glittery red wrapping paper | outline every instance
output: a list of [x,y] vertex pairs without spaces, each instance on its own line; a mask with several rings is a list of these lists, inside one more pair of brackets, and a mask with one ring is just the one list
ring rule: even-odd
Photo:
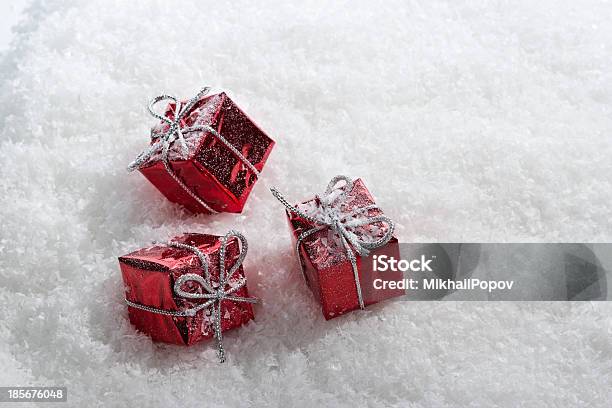
[[[141,249],[124,256],[118,257],[126,290],[126,298],[133,302],[160,309],[179,311],[193,307],[206,300],[190,300],[175,296],[173,292],[174,283],[182,274],[193,273],[204,276],[198,257],[190,251],[177,248],[158,245]],[[199,311],[192,317],[175,317],[149,312],[128,306],[129,317],[131,322],[138,330],[151,336],[153,340],[175,344],[190,345],[202,340],[211,338],[214,334],[210,308]],[[172,241],[195,246],[208,256],[212,283],[219,281],[219,252],[221,245],[219,236],[189,233],[175,238]],[[255,318],[251,303],[223,300],[221,306],[221,326],[223,332],[240,326]],[[226,272],[230,269],[239,255],[239,242],[235,237],[228,241],[226,253]],[[241,266],[229,282],[230,284],[244,277],[243,267]],[[197,284],[186,283],[182,289],[202,293]],[[248,297],[247,285],[233,293],[237,296]]]
[[[313,234],[303,240],[299,250],[299,255],[304,263],[307,284],[321,305],[324,317],[328,320],[359,308],[358,295],[351,263],[346,256],[345,250],[340,247],[331,248],[325,243],[330,241],[334,233],[328,228]],[[383,247],[371,251],[368,257],[357,257],[358,270],[364,302],[366,306],[388,299],[404,295],[405,291],[401,289],[374,289],[373,285],[374,279],[394,280],[398,281],[404,278],[402,272],[387,271],[383,272],[373,271],[372,262],[372,255],[387,255],[400,259],[399,245],[396,237],[393,238]],[[360,178],[354,181],[353,188],[346,198],[351,202],[350,208],[362,207],[375,204],[374,200]],[[286,213],[292,233],[294,247],[299,235],[303,232],[313,227],[311,223],[292,213]],[[370,210],[369,216],[382,215],[382,211]],[[313,200],[307,200],[305,204]]]
[[[178,154],[178,142],[172,145],[169,158],[171,167],[184,183],[215,211],[222,212],[240,213],[257,179],[256,175],[221,142],[208,131],[191,133],[188,139],[189,153],[185,156]],[[261,172],[275,142],[270,138],[224,93],[202,97],[181,121],[181,126],[207,125],[213,128],[238,150]],[[182,205],[194,213],[209,213],[200,204],[183,189],[168,173],[158,155],[153,157],[138,170],[164,195],[171,201]],[[173,119],[175,105],[170,103],[165,114],[168,118]],[[162,123],[156,126],[159,131],[167,130],[168,124]]]

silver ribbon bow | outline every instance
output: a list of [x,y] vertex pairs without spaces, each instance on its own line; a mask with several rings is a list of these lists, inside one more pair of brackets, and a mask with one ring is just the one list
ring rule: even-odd
[[[243,297],[231,295],[246,285],[246,279],[242,279],[234,285],[230,285],[228,281],[232,278],[243,262],[246,256],[248,248],[247,240],[241,233],[231,230],[221,240],[219,267],[219,279],[218,286],[211,281],[208,259],[197,247],[175,242],[161,243],[167,246],[191,251],[198,257],[203,273],[203,277],[197,274],[192,273],[181,275],[176,281],[173,288],[175,296],[187,299],[207,300],[194,307],[180,311],[173,311],[156,308],[125,300],[128,305],[135,308],[158,314],[180,317],[193,317],[200,311],[212,307],[212,315],[213,327],[218,345],[218,356],[221,363],[225,361],[225,352],[222,342],[221,317],[221,302],[225,300],[236,302],[257,303],[259,299],[248,297]],[[225,266],[225,258],[228,241],[232,236],[240,239],[241,247],[238,258],[226,275]],[[187,282],[198,283],[204,293],[196,293],[184,291],[181,287]]]
[[[128,165],[128,171],[133,171],[139,168],[153,156],[161,151],[161,159],[167,172],[179,185],[184,190],[202,206],[211,213],[218,213],[207,204],[191,189],[185,184],[171,168],[168,157],[170,146],[177,141],[180,145],[181,151],[185,156],[188,152],[188,147],[183,134],[194,132],[209,132],[227,147],[257,177],[259,177],[259,172],[251,162],[235,147],[213,128],[207,125],[199,125],[187,127],[181,127],[181,121],[185,115],[189,113],[195,104],[205,95],[209,92],[210,87],[204,87],[192,98],[187,101],[181,109],[181,104],[176,97],[169,95],[161,95],[154,98],[148,103],[148,111],[154,117],[164,122],[169,126],[166,132],[155,132],[152,128],[151,133],[152,144],[140,153],[136,159]],[[174,119],[173,120],[164,115],[160,114],[153,109],[155,105],[164,101],[173,101],[175,105]]]
[[[305,267],[300,252],[300,246],[305,238],[323,229],[330,228],[338,234],[347,256],[352,266],[360,309],[365,308],[358,271],[355,252],[360,256],[367,256],[371,250],[381,247],[388,243],[394,231],[395,225],[391,219],[383,215],[369,216],[368,211],[375,209],[380,210],[378,206],[373,205],[357,208],[348,212],[341,211],[347,204],[346,199],[353,187],[354,181],[346,176],[338,175],[331,180],[322,196],[316,195],[314,201],[320,211],[309,214],[290,204],[276,188],[271,188],[272,194],[285,206],[287,210],[312,223],[314,227],[300,234],[296,242],[296,252],[301,268],[302,275],[306,280]],[[363,238],[375,238],[364,233],[360,236],[354,232],[355,228],[375,223],[384,223],[388,226],[386,233],[378,239],[364,240]]]

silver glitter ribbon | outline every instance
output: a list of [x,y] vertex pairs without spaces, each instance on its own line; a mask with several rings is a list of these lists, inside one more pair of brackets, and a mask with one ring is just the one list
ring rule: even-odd
[[[286,208],[290,212],[312,223],[314,227],[303,232],[298,236],[295,249],[300,263],[302,275],[306,279],[304,263],[300,254],[300,246],[307,237],[326,228],[330,228],[338,234],[352,267],[360,309],[365,308],[358,271],[357,262],[355,252],[360,256],[367,256],[371,250],[381,247],[388,243],[394,231],[395,225],[391,219],[383,215],[369,216],[368,211],[376,209],[380,211],[379,206],[371,205],[357,208],[348,212],[343,212],[343,208],[348,205],[347,198],[353,187],[354,181],[347,176],[337,175],[330,181],[323,195],[316,195],[314,201],[320,210],[315,214],[309,214],[290,204],[278,190],[271,188],[272,193]],[[386,233],[378,239],[364,232],[359,236],[352,229],[375,223],[385,223],[388,227]],[[361,237],[373,238],[371,240],[365,240]]]
[[[148,105],[148,111],[154,117],[166,123],[169,127],[166,132],[155,132],[152,128],[151,133],[152,144],[140,153],[136,159],[128,165],[128,171],[133,171],[139,168],[149,160],[154,155],[161,152],[161,159],[167,172],[178,184],[185,191],[210,213],[218,213],[207,204],[191,189],[184,183],[171,167],[168,157],[170,146],[177,141],[180,145],[181,151],[183,155],[188,155],[188,147],[183,134],[194,132],[209,132],[229,149],[245,166],[251,170],[256,177],[259,177],[259,172],[251,162],[235,147],[212,127],[207,125],[199,125],[187,127],[181,127],[181,121],[183,118],[201,98],[209,92],[210,87],[204,87],[192,98],[187,101],[181,109],[181,104],[176,97],[169,95],[160,95],[152,99]],[[160,114],[153,109],[156,104],[166,101],[173,101],[175,105],[174,120],[171,119],[164,115]]]
[[[231,295],[246,285],[246,279],[243,278],[234,285],[230,285],[228,282],[240,267],[246,256],[248,248],[247,240],[241,233],[231,230],[225,236],[221,237],[221,245],[219,257],[219,281],[217,286],[211,280],[208,259],[197,247],[175,242],[157,243],[171,247],[188,250],[195,254],[199,260],[203,273],[203,277],[197,274],[192,273],[181,275],[176,281],[173,288],[174,294],[178,297],[189,299],[206,300],[205,302],[191,308],[178,311],[160,309],[133,302],[126,298],[125,300],[128,305],[135,308],[157,314],[179,317],[194,317],[199,311],[212,307],[212,315],[213,327],[218,346],[218,356],[221,363],[225,362],[225,352],[222,341],[221,318],[221,302],[225,300],[236,302],[257,303],[259,299],[248,297],[243,297]],[[240,239],[241,247],[238,258],[226,275],[225,266],[225,260],[228,241],[232,236]],[[187,282],[198,283],[204,293],[196,293],[184,291],[182,287]]]

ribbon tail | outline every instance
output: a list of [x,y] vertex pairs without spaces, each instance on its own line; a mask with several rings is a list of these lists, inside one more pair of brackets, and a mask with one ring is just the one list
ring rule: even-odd
[[159,151],[160,147],[164,146],[161,140],[151,145],[146,149],[139,154],[137,158],[128,165],[127,170],[131,172],[139,168],[143,164],[149,160],[153,155]]
[[218,348],[218,356],[220,363],[224,363],[226,361],[225,352],[222,341],[221,315],[221,300],[219,300],[213,308],[213,312],[215,316],[214,319],[214,324],[215,336],[217,340]]
[[363,298],[360,281],[357,262],[355,255],[349,245],[344,235],[340,235],[341,240],[346,250],[347,257],[348,257],[352,267],[357,293],[360,309],[365,309],[364,299]]
[[269,189],[273,195],[277,200],[283,204],[288,211],[297,215],[304,219],[316,224],[320,223],[318,220],[308,215],[304,212],[298,209],[294,206],[289,203],[286,199],[276,188],[273,187]]

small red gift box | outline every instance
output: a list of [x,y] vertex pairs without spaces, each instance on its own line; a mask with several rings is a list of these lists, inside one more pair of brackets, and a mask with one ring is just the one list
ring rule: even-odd
[[217,336],[220,342],[220,333],[241,326],[254,318],[252,304],[257,300],[249,298],[243,268],[241,264],[246,254],[246,240],[238,233],[232,231],[224,237],[202,234],[188,233],[175,238],[167,244],[156,244],[119,257],[119,261],[125,286],[130,321],[138,330],[151,336],[152,340],[184,345],[191,345],[202,340]]
[[[375,271],[373,267],[373,255],[386,255],[400,259],[399,245],[397,239],[392,236],[394,225],[375,204],[374,200],[361,179],[352,180],[346,177],[338,176],[332,180],[325,194],[292,207],[274,188],[273,193],[286,206],[289,225],[292,231],[293,243],[299,257],[304,277],[315,297],[321,305],[324,316],[328,320],[353,310],[391,298],[405,295],[405,289],[377,289],[374,284],[377,279],[399,281],[403,279],[402,271]],[[341,181],[347,182],[342,186],[336,186]]]
[[[181,204],[193,213],[210,213],[223,212],[240,213],[274,145],[274,141],[270,138],[224,93],[207,95],[207,87],[189,101],[179,102],[173,97],[163,95],[152,100],[149,106],[150,113],[162,121],[151,130],[151,145],[127,168],[131,171],[137,168],[170,201]],[[170,101],[163,116],[153,110],[153,105],[166,100]]]

